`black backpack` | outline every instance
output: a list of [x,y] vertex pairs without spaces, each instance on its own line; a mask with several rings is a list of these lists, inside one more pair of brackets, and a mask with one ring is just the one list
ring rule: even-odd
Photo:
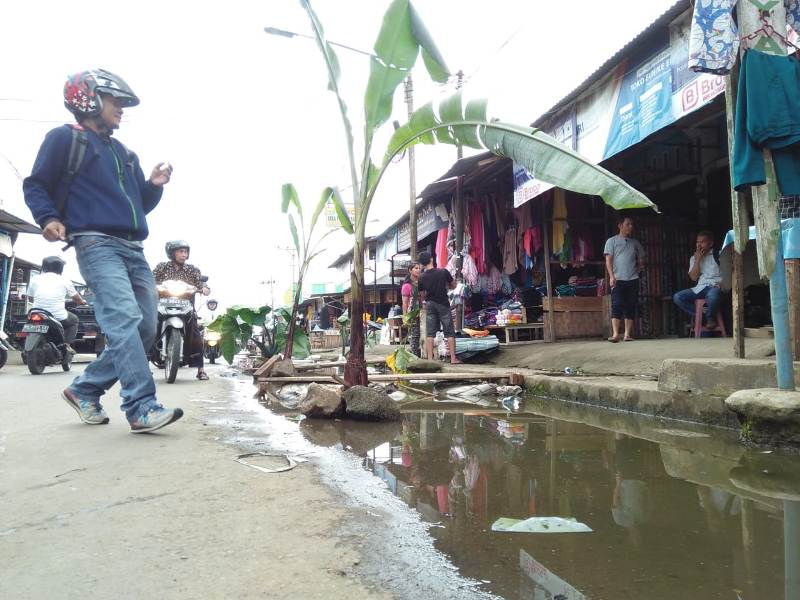
[[[86,129],[77,124],[69,124],[72,133],[69,152],[67,158],[66,167],[62,174],[61,180],[55,200],[57,209],[63,220],[66,216],[66,203],[71,185],[84,159],[88,145],[88,135]],[[125,145],[120,142],[125,152],[125,159],[126,165],[131,166],[134,164],[134,155]]]

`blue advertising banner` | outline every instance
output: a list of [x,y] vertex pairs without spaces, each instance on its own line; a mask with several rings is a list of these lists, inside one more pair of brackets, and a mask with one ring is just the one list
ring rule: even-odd
[[672,70],[670,66],[670,51],[668,47],[649,60],[626,73],[620,87],[603,158],[607,158],[631,146],[674,121],[672,110]]

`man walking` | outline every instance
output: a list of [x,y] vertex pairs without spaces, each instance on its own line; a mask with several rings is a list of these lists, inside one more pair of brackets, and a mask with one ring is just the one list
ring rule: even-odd
[[423,266],[423,272],[419,279],[419,292],[423,297],[426,309],[426,337],[425,341],[427,358],[434,359],[434,338],[439,329],[440,325],[447,340],[451,364],[457,364],[462,362],[456,358],[455,343],[455,334],[447,291],[455,287],[455,282],[448,269],[434,268],[431,253],[423,252],[418,255],[418,262]]
[[695,287],[677,292],[673,295],[673,302],[682,310],[693,318],[695,314],[695,299],[706,299],[705,313],[706,323],[704,328],[710,332],[717,328],[716,319],[721,297],[721,290],[719,285],[721,281],[720,267],[713,255],[714,237],[713,233],[709,231],[702,231],[697,234],[695,252],[690,258],[688,274],[691,280],[697,283]]
[[[168,280],[182,281],[194,287],[204,295],[209,295],[210,290],[201,278],[201,270],[187,262],[190,254],[190,247],[188,242],[183,240],[174,240],[166,243],[165,251],[169,260],[158,264],[153,271],[156,283],[160,284]],[[208,376],[204,370],[203,357],[203,335],[198,322],[197,314],[195,311],[188,325],[188,334],[187,345],[190,350],[190,361],[189,365],[198,369],[196,376],[198,380],[208,380]]]
[[137,156],[111,136],[120,124],[124,108],[139,105],[139,99],[121,78],[105,70],[97,69],[80,72],[67,78],[63,92],[65,105],[79,124],[61,126],[49,132],[40,148],[30,176],[23,183],[25,200],[47,240],[53,242],[62,240],[74,245],[81,274],[94,293],[97,320],[109,340],[107,347],[62,393],[62,398],[76,411],[83,422],[91,425],[108,423],[109,419],[100,403],[101,396],[119,380],[121,385],[122,408],[134,433],[152,432],[177,420],[183,415],[182,409],[166,409],[157,402],[155,384],[145,355],[155,339],[157,298],[153,276],[143,254],[142,241],[149,235],[145,216],[156,207],[173,171],[168,162],[157,165],[146,181]]
[[615,344],[620,341],[620,329],[624,318],[624,341],[633,341],[634,322],[638,300],[639,286],[639,274],[644,268],[644,250],[641,244],[631,237],[633,230],[633,221],[631,217],[620,216],[618,223],[618,235],[608,239],[605,245],[604,252],[611,291],[612,313],[612,336],[607,340]]

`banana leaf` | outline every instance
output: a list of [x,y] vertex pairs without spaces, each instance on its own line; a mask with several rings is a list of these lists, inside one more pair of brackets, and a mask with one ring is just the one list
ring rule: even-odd
[[438,116],[431,105],[427,105],[416,111],[408,123],[397,129],[390,141],[381,167],[381,176],[396,155],[411,146],[420,143],[448,143],[488,150],[497,155],[509,158],[522,165],[536,178],[564,189],[583,194],[600,196],[609,205],[618,210],[649,207],[658,212],[657,206],[644,195],[617,176],[577,153],[538,129],[486,119],[486,100],[470,101],[462,114],[460,94],[441,102]]

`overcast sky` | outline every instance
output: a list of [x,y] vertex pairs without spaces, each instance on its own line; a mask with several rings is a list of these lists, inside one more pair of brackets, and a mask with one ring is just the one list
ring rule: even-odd
[[[281,183],[294,182],[306,206],[314,205],[323,186],[349,184],[343,133],[334,97],[326,91],[326,73],[313,41],[267,36],[262,27],[269,26],[309,33],[309,23],[297,0],[167,2],[147,0],[131,3],[86,0],[79,5],[55,0],[31,0],[4,5],[0,34],[3,76],[0,80],[0,198],[5,209],[30,220],[16,172],[27,176],[45,132],[72,118],[63,107],[61,91],[66,74],[89,67],[103,67],[124,77],[141,99],[141,105],[127,110],[117,137],[139,155],[146,175],[158,161],[169,160],[176,170],[159,206],[148,218],[151,234],[144,247],[152,264],[164,259],[163,244],[170,238],[185,238],[192,243],[191,261],[209,275],[214,295],[225,304],[269,302],[269,287],[258,282],[276,279],[276,296],[281,297],[291,279],[288,253],[280,248],[292,245],[286,221],[279,211]],[[672,0],[577,0],[556,2],[541,0],[418,0],[415,4],[452,71],[465,71],[465,96],[490,98],[490,115],[526,125],[561,98],[672,4]],[[370,51],[389,0],[317,0],[312,2],[331,40]],[[401,163],[392,168],[373,204],[371,230],[379,231],[408,209],[407,164]],[[339,51],[343,74],[342,87],[356,134],[361,131],[362,101],[368,66],[365,56]],[[448,169],[456,156],[453,146],[425,147],[417,152],[418,191]],[[17,255],[35,261],[61,248],[29,235],[19,237]],[[429,83],[421,63],[415,69],[416,107],[453,89]],[[332,256],[340,254],[350,242],[343,236],[330,244]],[[395,99],[396,119],[404,120],[402,85]],[[71,264],[69,273],[79,278],[72,250],[65,257]],[[326,266],[333,257],[321,257],[318,267]],[[390,124],[379,140],[389,139]],[[386,143],[378,141],[378,157]],[[316,281],[325,279],[317,269]]]

